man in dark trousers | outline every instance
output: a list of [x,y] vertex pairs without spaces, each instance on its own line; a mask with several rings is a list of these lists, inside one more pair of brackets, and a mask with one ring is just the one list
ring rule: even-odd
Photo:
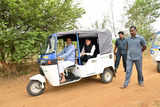
[[115,67],[116,73],[117,71],[121,57],[122,57],[123,61],[123,67],[125,72],[126,70],[126,66],[127,52],[127,41],[125,37],[124,36],[124,32],[121,31],[117,34],[119,34],[119,37],[116,41],[115,45],[114,52],[116,56]]
[[85,42],[84,46],[83,46],[80,56],[82,57],[80,57],[82,64],[86,63],[89,59],[94,57],[94,53],[96,48],[95,45],[93,45],[90,39],[86,39]]
[[135,26],[131,26],[130,29],[131,38],[130,36],[127,40],[127,63],[125,81],[123,86],[121,87],[122,89],[127,88],[127,87],[129,83],[132,71],[133,64],[135,63],[138,74],[138,82],[140,86],[144,86],[143,80],[142,67],[142,54],[143,52],[146,48],[146,44],[145,39],[141,36],[137,34],[136,35],[137,30]]

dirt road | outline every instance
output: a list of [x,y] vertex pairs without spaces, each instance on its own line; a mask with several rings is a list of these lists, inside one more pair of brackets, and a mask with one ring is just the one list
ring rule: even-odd
[[52,87],[48,85],[46,90],[44,94],[36,97],[32,97],[28,95],[25,89],[28,82],[28,79],[31,75],[24,76],[16,79],[17,80],[1,80],[0,83],[0,107],[160,107],[160,74],[156,72],[156,65],[152,60],[150,56],[145,56],[144,59],[143,63],[144,83],[145,87],[139,87],[137,81],[137,73],[134,65],[134,69],[132,74],[131,83],[130,83],[128,88],[123,90],[119,88],[123,85],[124,77],[125,73],[123,72],[122,65],[120,67],[118,71],[117,76],[118,77],[114,78],[112,83],[106,84],[101,83],[98,79],[92,78],[85,79],[77,83],[60,87]]

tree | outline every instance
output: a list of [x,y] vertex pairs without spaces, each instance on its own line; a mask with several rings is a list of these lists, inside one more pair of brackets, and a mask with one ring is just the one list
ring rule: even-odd
[[70,30],[76,27],[75,24],[76,20],[84,14],[84,10],[78,6],[80,5],[78,4],[74,4],[73,0],[1,0],[0,3],[0,52],[1,50],[0,57],[0,61],[20,61],[26,57],[34,55],[38,50],[38,44],[44,40],[48,34],[60,31]]
[[128,23],[127,21],[126,26],[127,28],[131,26],[131,25],[135,25],[137,27],[138,31],[138,33],[144,36],[147,41],[148,41],[152,34],[154,30],[152,26],[150,25],[156,21],[156,19],[160,17],[160,13],[159,8],[160,10],[160,4],[159,0],[135,0],[135,1],[132,6],[131,6],[127,12],[128,18]]
[[0,62],[3,63],[13,63],[22,62],[26,59],[30,58],[36,54],[37,54],[40,48],[39,43],[43,42],[49,34],[61,31],[70,30],[76,27],[75,23],[79,17],[80,18],[85,12],[85,10],[79,6],[79,3],[74,3],[74,1],[72,0],[0,0]]

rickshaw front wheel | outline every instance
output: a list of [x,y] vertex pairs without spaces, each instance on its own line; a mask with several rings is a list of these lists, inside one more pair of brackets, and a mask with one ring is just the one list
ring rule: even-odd
[[35,80],[31,80],[27,86],[26,91],[27,89],[28,94],[32,96],[36,96],[40,95],[44,92],[45,88],[45,84],[44,83],[44,88],[42,88],[42,83],[39,81]]

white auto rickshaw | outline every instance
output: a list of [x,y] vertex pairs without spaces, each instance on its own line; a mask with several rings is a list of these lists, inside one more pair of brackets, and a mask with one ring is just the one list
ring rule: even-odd
[[[112,46],[112,36],[109,30],[102,31],[98,31],[92,30],[90,31],[78,31],[62,32],[50,35],[47,40],[48,41],[44,44],[44,48],[41,50],[40,58],[39,56],[38,62],[40,66],[40,74],[35,75],[30,78],[30,81],[26,88],[29,95],[33,96],[37,96],[43,93],[45,89],[46,81],[47,81],[53,86],[61,86],[77,82],[84,78],[93,76],[98,75],[100,75],[100,77],[103,83],[110,83],[115,75],[114,66],[114,56]],[[57,56],[56,56],[60,48],[62,49],[62,45],[61,47],[63,40],[65,43],[65,38],[67,37],[70,36],[75,45],[76,49],[75,54],[76,52],[76,58],[75,60],[76,64],[65,69],[65,77],[67,81],[63,83],[60,82],[61,78],[57,65],[59,64],[59,60],[57,60]],[[83,45],[86,38],[91,38],[92,41],[96,47],[95,56],[95,57],[90,59],[83,65],[81,65],[80,55],[80,51]]]
[[158,32],[154,34],[153,37],[152,42],[152,46],[150,50],[151,55],[155,62],[156,60],[157,64],[157,72],[159,72],[160,74],[160,32]]

